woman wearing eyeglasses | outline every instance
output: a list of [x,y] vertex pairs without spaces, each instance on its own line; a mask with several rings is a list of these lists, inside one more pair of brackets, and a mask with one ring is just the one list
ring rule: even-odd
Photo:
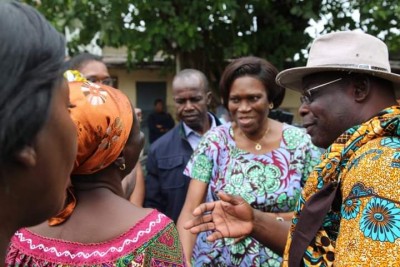
[[263,212],[278,225],[290,220],[302,187],[312,168],[319,161],[319,149],[312,145],[310,138],[304,130],[267,118],[270,110],[279,107],[284,97],[284,88],[277,86],[275,82],[277,71],[275,67],[264,59],[253,57],[243,57],[235,60],[227,66],[221,78],[220,88],[224,103],[232,118],[231,122],[211,130],[206,134],[186,167],[185,174],[192,178],[183,210],[178,221],[178,227],[186,256],[194,266],[280,266],[281,258],[272,251],[276,248],[265,246],[250,236],[237,240],[229,238],[208,242],[207,238],[212,232],[205,232],[194,235],[183,228],[184,224],[193,218],[192,213],[196,207],[205,201],[210,203],[218,199],[217,192],[223,192],[234,195],[238,195],[255,209]]
[[103,84],[109,86],[113,86],[113,81],[108,71],[107,67],[103,61],[101,57],[88,53],[81,53],[71,58],[68,62],[68,69],[77,70],[90,82]]

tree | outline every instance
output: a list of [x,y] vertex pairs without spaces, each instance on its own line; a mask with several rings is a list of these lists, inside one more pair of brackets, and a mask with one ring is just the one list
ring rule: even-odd
[[[372,0],[251,0],[244,1],[230,0],[82,0],[25,0],[36,7],[61,31],[79,29],[79,36],[68,44],[71,54],[77,53],[78,44],[88,44],[98,32],[99,34],[98,45],[103,46],[119,47],[126,46],[128,51],[128,67],[137,67],[152,61],[155,55],[161,52],[164,59],[164,66],[177,69],[189,67],[203,70],[213,82],[217,82],[222,71],[229,59],[247,55],[259,56],[267,59],[280,69],[292,66],[304,64],[304,53],[299,53],[310,45],[311,38],[305,30],[309,25],[310,19],[326,22],[322,32],[360,28],[367,32],[380,37],[387,43],[392,53],[399,50],[400,40],[397,19],[400,14],[400,6],[398,1]],[[300,56],[296,61],[292,59],[296,54]]]
[[383,0],[354,0],[350,1],[346,0],[324,0],[322,6],[320,14],[326,21],[324,32],[328,32],[339,29],[344,30],[361,29],[366,32],[378,37],[385,41],[389,48],[389,52],[396,53],[400,50],[400,33],[398,19],[400,15],[400,6],[399,1]]
[[259,0],[240,1],[230,0],[206,0],[198,1],[176,0],[84,0],[80,1],[68,0],[26,0],[37,8],[63,33],[67,27],[70,31],[79,29],[79,36],[68,44],[71,53],[76,53],[78,44],[90,42],[96,33],[100,33],[98,43],[101,46],[121,47],[126,46],[128,50],[128,63],[134,63],[133,67],[152,61],[155,54],[161,52],[165,60],[165,66],[183,68],[189,67],[203,70],[215,83],[228,60],[239,56],[250,55],[260,56],[267,59],[280,69],[284,67],[288,59],[292,59],[294,54],[305,48],[310,41],[310,37],[304,32],[310,18],[317,19],[320,8],[320,1],[284,0],[267,1]]

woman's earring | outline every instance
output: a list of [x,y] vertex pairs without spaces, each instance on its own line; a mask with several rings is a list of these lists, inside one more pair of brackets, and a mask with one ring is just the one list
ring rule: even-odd
[[125,158],[122,156],[118,157],[114,162],[114,164],[120,169],[118,170],[124,171],[126,169]]
[[125,163],[121,163],[123,164],[118,168],[122,171],[124,171],[126,168],[126,164]]
[[274,104],[272,103],[269,104],[269,109],[273,109],[274,108]]

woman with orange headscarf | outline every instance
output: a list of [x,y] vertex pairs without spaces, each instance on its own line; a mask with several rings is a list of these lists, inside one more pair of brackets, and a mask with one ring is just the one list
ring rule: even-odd
[[161,266],[183,266],[184,262],[182,250],[177,231],[172,221],[162,214],[154,210],[138,208],[125,199],[120,181],[133,169],[143,145],[143,135],[139,129],[138,122],[127,97],[120,91],[104,85],[87,82],[76,72],[68,71],[66,76],[70,81],[70,100],[73,106],[70,112],[77,129],[78,141],[78,153],[71,179],[72,185],[69,190],[69,196],[65,208],[55,217],[46,222],[34,227],[19,230],[13,237],[6,260],[7,266]]

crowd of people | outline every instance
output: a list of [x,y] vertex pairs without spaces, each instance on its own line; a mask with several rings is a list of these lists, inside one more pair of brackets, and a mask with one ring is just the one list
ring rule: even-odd
[[226,68],[221,78],[220,87],[223,100],[232,118],[232,122],[209,130],[200,143],[186,166],[184,173],[191,178],[186,200],[178,221],[178,229],[187,259],[192,259],[193,266],[257,266],[267,264],[271,266],[279,265],[281,260],[279,255],[250,236],[246,237],[239,241],[229,238],[212,242],[207,241],[208,232],[199,233],[197,237],[183,228],[183,224],[192,218],[193,211],[200,203],[217,201],[216,192],[222,191],[236,195],[241,195],[253,208],[267,213],[279,223],[282,220],[290,220],[299,194],[308,176],[319,157],[319,150],[311,144],[311,140],[303,130],[268,118],[270,110],[278,107],[282,102],[285,90],[274,83],[278,70],[265,60],[254,57],[244,57],[232,61]]
[[[316,37],[310,49],[306,66],[280,71],[264,58],[248,56],[231,60],[222,73],[218,86],[224,111],[222,121],[209,110],[212,92],[206,75],[197,69],[184,69],[173,77],[172,93],[177,123],[165,109],[163,98],[154,101],[155,111],[149,117],[150,145],[144,167],[139,160],[144,144],[144,136],[140,129],[141,112],[122,91],[117,89],[101,57],[85,53],[65,60],[65,40],[38,11],[28,5],[16,1],[0,2],[0,69],[2,100],[0,104],[0,153],[1,157],[0,194],[0,260],[7,266],[334,266],[397,266],[400,259],[397,252],[400,246],[400,107],[395,99],[400,89],[400,75],[391,72],[387,45],[377,38],[360,31],[339,31]],[[287,88],[301,93],[300,113],[304,127],[296,127],[268,116],[281,105]]]
[[217,196],[220,200],[201,204],[193,212],[193,218],[185,223],[184,228],[195,234],[205,231],[212,231],[207,240],[211,242],[226,237],[241,239],[250,236],[265,245],[273,247],[283,258],[282,266],[397,266],[400,260],[397,253],[400,243],[400,191],[398,186],[400,170],[398,153],[400,118],[400,108],[396,101],[396,94],[400,88],[400,75],[391,73],[387,46],[377,38],[361,32],[347,31],[327,34],[316,39],[310,49],[307,66],[284,70],[278,74],[276,80],[277,84],[302,93],[299,112],[303,119],[303,124],[311,138],[313,144],[326,149],[320,160],[309,176],[295,207],[294,215],[290,222],[283,222],[278,226],[275,220],[251,206],[240,194],[233,195],[220,192]]

